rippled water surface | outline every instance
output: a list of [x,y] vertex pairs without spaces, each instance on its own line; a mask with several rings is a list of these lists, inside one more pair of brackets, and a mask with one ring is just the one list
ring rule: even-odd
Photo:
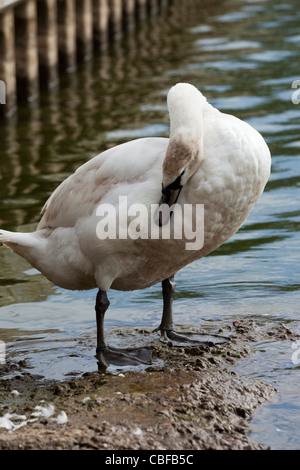
[[[272,174],[264,194],[239,232],[228,242],[211,255],[188,266],[177,275],[177,290],[175,306],[175,322],[207,325],[210,320],[232,320],[240,318],[281,321],[300,333],[299,309],[300,293],[299,233],[300,217],[299,196],[300,152],[300,105],[292,103],[292,83],[299,78],[300,11],[296,0],[278,1],[270,0],[172,1],[160,16],[147,19],[106,52],[96,55],[92,61],[82,64],[75,73],[61,77],[60,86],[40,96],[39,102],[21,107],[12,119],[1,123],[0,174],[0,227],[23,231],[35,228],[42,206],[55,187],[80,165],[101,151],[124,141],[145,136],[168,136],[169,130],[166,96],[168,90],[175,82],[186,81],[198,86],[212,104],[247,121],[262,133],[270,147],[272,155]],[[54,286],[23,260],[7,250],[0,247],[0,336],[7,346],[7,354],[17,359],[26,357],[32,372],[58,379],[95,368],[94,350],[95,344],[94,292],[69,292]],[[272,383],[280,390],[272,402],[258,411],[252,424],[254,439],[275,448],[300,449],[299,361],[289,341],[271,342],[257,346],[257,353],[239,366],[242,372]],[[110,292],[111,305],[106,320],[106,328],[119,325],[158,326],[161,313],[161,287],[157,285],[148,290],[129,293]]]

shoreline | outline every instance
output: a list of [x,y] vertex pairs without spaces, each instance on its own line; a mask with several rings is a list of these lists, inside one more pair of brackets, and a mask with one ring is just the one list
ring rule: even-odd
[[[80,449],[125,450],[174,450],[233,449],[244,450],[269,448],[250,439],[248,435],[252,416],[257,407],[268,401],[277,391],[270,385],[234,372],[234,364],[240,359],[253,353],[253,345],[265,339],[294,341],[298,336],[281,323],[249,321],[242,320],[231,323],[218,323],[218,331],[212,332],[230,336],[231,340],[211,347],[201,346],[172,348],[152,339],[152,333],[144,329],[121,329],[124,336],[131,334],[150,340],[154,345],[154,364],[142,371],[120,370],[113,374],[109,372],[86,372],[81,377],[59,382],[51,382],[23,371],[24,364],[9,363],[3,367],[0,394],[0,421],[7,415],[15,430],[0,428],[0,450],[23,449],[71,450]],[[10,370],[17,367],[18,371],[13,377],[7,378]],[[120,329],[115,333],[120,336]]]

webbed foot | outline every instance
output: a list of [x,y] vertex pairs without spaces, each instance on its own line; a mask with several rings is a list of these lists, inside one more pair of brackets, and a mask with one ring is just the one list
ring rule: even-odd
[[129,366],[137,366],[143,364],[148,365],[152,364],[152,353],[154,348],[149,346],[138,348],[119,349],[106,346],[101,348],[97,349],[95,358],[98,360],[98,368],[106,368],[110,365]]
[[184,332],[176,332],[172,329],[168,329],[159,327],[154,330],[153,332],[160,331],[161,335],[160,337],[160,341],[169,345],[170,346],[212,346],[229,341],[230,341],[230,338],[225,336],[214,334],[206,333]]

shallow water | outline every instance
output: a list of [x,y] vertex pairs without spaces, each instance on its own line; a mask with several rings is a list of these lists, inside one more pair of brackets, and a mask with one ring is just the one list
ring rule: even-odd
[[[299,136],[300,106],[292,103],[292,81],[299,79],[299,28],[300,14],[296,0],[287,0],[284,4],[278,0],[174,1],[157,17],[149,18],[107,51],[80,66],[76,73],[62,76],[59,87],[41,95],[38,102],[20,108],[12,120],[1,122],[0,177],[0,226],[7,229],[24,231],[34,229],[44,202],[59,183],[89,158],[114,145],[134,138],[146,136],[168,136],[169,126],[166,104],[166,92],[175,82],[186,81],[200,88],[212,104],[247,121],[262,133],[270,147],[272,155],[272,174],[264,194],[239,232],[228,242],[211,255],[183,269],[176,277],[177,291],[174,312],[177,323],[208,325],[210,321],[233,320],[240,318],[281,321],[296,331],[300,331],[299,310],[300,293],[299,208],[300,140]],[[95,344],[94,292],[70,292],[54,286],[17,255],[0,248],[0,339],[5,342],[7,356],[17,359],[26,358],[31,372],[57,379],[95,369],[94,349]],[[300,449],[299,425],[300,421],[299,364],[289,341],[258,345],[256,354],[239,365],[239,371],[274,384],[279,391],[273,402],[258,411],[252,423],[253,439],[275,448]],[[130,293],[110,292],[111,305],[106,320],[106,328],[117,326],[158,326],[161,313],[161,287],[157,285],[149,289]]]

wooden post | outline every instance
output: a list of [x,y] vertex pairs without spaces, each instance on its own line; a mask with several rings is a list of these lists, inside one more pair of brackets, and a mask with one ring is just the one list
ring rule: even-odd
[[40,83],[44,86],[51,87],[58,83],[58,50],[57,27],[57,13],[56,0],[38,0],[37,4],[38,20],[38,38],[39,60]]
[[13,9],[2,12],[0,16],[0,95],[0,115],[3,116],[12,115],[16,107],[16,81],[15,58],[14,33],[14,18]]
[[59,68],[63,71],[70,72],[76,70],[76,13],[75,0],[58,0],[57,7],[58,33]]
[[135,17],[135,0],[123,0],[123,26],[124,30],[128,30],[133,29],[134,25]]
[[168,2],[168,0],[158,0],[159,7],[163,7],[167,6]]
[[29,101],[33,100],[38,96],[39,88],[38,54],[37,33],[37,19],[36,4],[35,0],[28,0],[27,2],[21,3],[15,7],[15,44],[17,84],[17,94],[20,99],[25,99]]
[[158,8],[158,0],[147,0],[147,9],[149,14],[151,15],[156,13]]
[[92,0],[76,0],[76,17],[77,39],[77,54],[80,60],[87,60],[91,57],[93,48],[93,16]]
[[147,14],[147,0],[135,0],[136,17],[139,19],[145,18]]
[[107,46],[108,42],[109,26],[109,0],[93,0],[93,24],[94,44],[97,49],[103,49]]
[[122,23],[123,11],[122,0],[110,0],[109,3],[109,33],[111,38],[114,39],[118,39],[121,37],[122,33]]

